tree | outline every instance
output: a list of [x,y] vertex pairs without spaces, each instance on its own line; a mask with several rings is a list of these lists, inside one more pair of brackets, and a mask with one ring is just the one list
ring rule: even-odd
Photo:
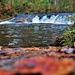
[[49,0],[49,2],[50,2],[56,6],[59,1],[60,0]]

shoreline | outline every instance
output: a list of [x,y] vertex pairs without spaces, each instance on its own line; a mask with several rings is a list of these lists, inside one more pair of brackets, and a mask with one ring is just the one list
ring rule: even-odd
[[[48,46],[50,47],[37,47],[21,48],[8,48],[6,47],[1,49],[3,50],[0,50],[0,74],[3,75],[17,75],[17,73],[23,74],[27,74],[29,75],[33,74],[37,73],[40,68],[40,66],[44,67],[41,69],[45,71],[45,73],[48,72],[45,70],[44,69],[48,67],[51,68],[53,69],[51,70],[53,70],[52,75],[56,75],[56,73],[57,71],[58,72],[57,75],[61,75],[62,73],[62,72],[64,73],[68,73],[72,71],[73,69],[74,67],[75,69],[75,54],[72,53],[70,54],[61,53],[59,50],[62,48],[60,47]],[[31,66],[35,65],[36,69],[35,73],[34,73],[33,69],[34,71],[34,68],[32,67],[28,67],[26,66],[25,68],[25,64],[29,65],[28,66],[32,65]],[[62,70],[62,68],[60,71],[60,67],[63,68],[64,72]],[[49,75],[51,74],[49,73],[51,69],[49,70],[48,70]],[[66,68],[70,68],[70,70],[66,69],[64,69]],[[40,73],[44,72],[40,70]],[[56,69],[57,69],[56,71],[55,73],[55,70]],[[51,63],[52,65],[52,66],[50,65]],[[63,65],[64,66],[66,67],[64,68]],[[3,73],[5,72],[6,74]],[[44,62],[44,66],[43,64]],[[46,66],[45,64],[46,62]],[[54,69],[52,68],[55,68],[55,69]],[[46,74],[43,74],[45,75],[46,75]]]
[[11,16],[11,17],[4,18],[0,18],[0,22],[8,20],[14,17],[15,16]]
[[[8,47],[2,47],[2,46],[0,46],[0,54],[1,56],[0,56],[0,59],[10,59],[13,56],[15,58],[15,57],[18,57],[24,55],[25,56],[26,55],[26,56],[32,57],[32,56],[46,55],[46,56],[54,56],[54,57],[57,57],[58,58],[63,56],[63,57],[74,56],[73,58],[75,57],[74,53],[75,54],[75,48],[66,48],[66,47],[55,47],[55,46],[48,46],[48,47],[27,47],[27,48],[26,47],[24,48],[24,47],[19,47],[19,48],[8,48]],[[72,51],[72,49],[74,50]],[[20,54],[19,56],[18,54]],[[3,58],[4,56],[5,58]],[[32,55],[32,54],[34,54]],[[24,53],[23,52],[24,52]],[[27,53],[27,54],[26,54]],[[25,55],[24,54],[25,54]]]

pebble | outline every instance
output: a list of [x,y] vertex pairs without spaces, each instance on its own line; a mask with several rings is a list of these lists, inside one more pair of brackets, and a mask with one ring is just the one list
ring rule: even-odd
[[20,56],[13,55],[15,56],[11,56],[14,58],[18,58]]
[[1,18],[0,21],[1,22],[2,22]]
[[70,48],[66,47],[62,49],[61,48],[61,53],[65,53],[69,54],[74,53],[74,48]]
[[8,55],[16,54],[14,52],[9,52]]
[[73,53],[74,49],[72,48],[68,48],[66,51],[66,53],[70,54]]
[[11,57],[7,56],[1,56],[0,59],[9,59]]
[[20,22],[24,22],[25,20],[26,19],[22,18],[16,21],[17,23]]
[[64,47],[66,48],[61,49],[61,52],[66,52],[68,49],[68,47]]
[[3,49],[2,45],[1,47],[0,45],[0,51],[4,50]]
[[2,67],[3,66],[0,62],[0,67]]

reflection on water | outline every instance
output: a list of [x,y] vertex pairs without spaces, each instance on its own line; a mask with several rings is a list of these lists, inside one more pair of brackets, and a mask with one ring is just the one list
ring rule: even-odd
[[28,25],[24,24],[25,25],[21,24],[23,25],[0,25],[0,45],[4,46],[15,47],[24,47],[35,46],[39,46],[50,45],[55,37],[56,36],[57,36],[63,33],[64,30],[67,29],[67,25],[59,25],[45,24],[32,24]]

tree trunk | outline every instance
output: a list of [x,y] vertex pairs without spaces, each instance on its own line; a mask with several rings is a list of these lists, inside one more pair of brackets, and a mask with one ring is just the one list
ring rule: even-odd
[[59,0],[49,0],[49,2],[50,2],[56,6]]

